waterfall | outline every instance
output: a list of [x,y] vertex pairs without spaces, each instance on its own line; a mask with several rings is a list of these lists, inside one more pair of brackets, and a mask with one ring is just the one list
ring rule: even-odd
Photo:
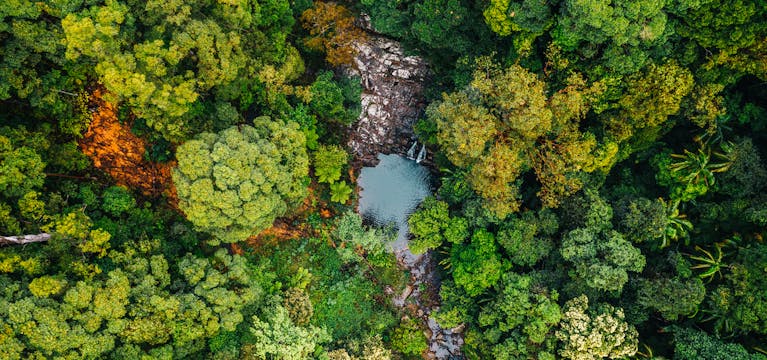
[[415,158],[416,163],[420,163],[421,162],[425,159],[426,155],[426,151],[425,144],[423,144],[418,154],[416,160]]
[[415,150],[417,145],[417,141],[415,142],[414,142],[407,152],[407,158],[411,160],[415,160]]

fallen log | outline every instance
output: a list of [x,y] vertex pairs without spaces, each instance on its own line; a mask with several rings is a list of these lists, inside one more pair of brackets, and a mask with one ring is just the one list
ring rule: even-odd
[[19,245],[31,243],[42,242],[49,241],[52,235],[48,233],[42,233],[40,234],[34,234],[14,236],[4,236],[0,235],[0,245]]

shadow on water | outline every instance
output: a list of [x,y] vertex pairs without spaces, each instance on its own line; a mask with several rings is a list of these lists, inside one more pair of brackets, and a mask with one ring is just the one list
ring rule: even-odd
[[425,197],[431,194],[431,176],[428,169],[398,155],[390,155],[378,154],[380,162],[376,167],[367,167],[362,169],[357,182],[360,188],[359,211],[363,218],[376,226],[381,227],[392,225],[397,231],[397,240],[392,244],[395,252],[398,253],[407,247],[408,230],[407,219]]

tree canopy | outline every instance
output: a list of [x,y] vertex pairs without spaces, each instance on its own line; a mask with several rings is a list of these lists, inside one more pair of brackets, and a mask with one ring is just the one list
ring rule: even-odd
[[254,126],[231,127],[217,134],[203,133],[193,140],[185,142],[177,151],[179,165],[172,175],[178,192],[180,208],[198,229],[209,232],[218,239],[225,242],[241,241],[269,227],[276,217],[283,215],[306,196],[306,186],[304,179],[308,174],[308,160],[305,147],[305,139],[295,123],[285,122],[264,117],[254,119]]

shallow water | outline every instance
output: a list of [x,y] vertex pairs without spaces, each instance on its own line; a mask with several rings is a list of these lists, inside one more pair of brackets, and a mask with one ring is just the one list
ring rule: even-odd
[[357,182],[360,187],[359,213],[365,218],[380,227],[392,225],[397,229],[398,235],[397,240],[392,243],[392,250],[402,265],[407,269],[411,276],[411,280],[402,294],[395,296],[392,303],[403,308],[408,302],[416,304],[418,315],[429,329],[430,334],[428,338],[429,350],[427,358],[441,360],[464,358],[459,354],[463,340],[460,330],[446,329],[441,328],[431,315],[437,308],[430,308],[421,301],[421,285],[426,284],[438,288],[440,282],[435,276],[435,263],[429,253],[415,255],[408,248],[409,233],[407,219],[425,197],[431,194],[431,175],[427,169],[406,158],[396,155],[388,155],[378,154],[379,164],[374,168],[367,167],[362,169]]
[[378,226],[393,225],[397,230],[398,236],[396,241],[392,244],[394,252],[398,253],[407,248],[408,229],[407,222],[408,217],[422,201],[426,197],[431,194],[431,175],[427,168],[417,164],[413,161],[398,155],[390,155],[378,154],[380,162],[376,167],[366,167],[362,169],[357,181],[358,186],[360,187],[359,212],[364,218],[369,220]]

